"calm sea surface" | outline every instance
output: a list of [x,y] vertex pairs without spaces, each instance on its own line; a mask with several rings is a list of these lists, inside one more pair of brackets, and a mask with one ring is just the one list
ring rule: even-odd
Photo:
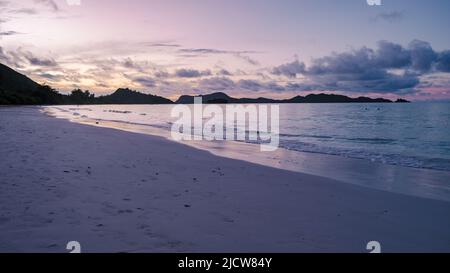
[[[287,149],[306,152],[328,154],[368,160],[375,162],[419,168],[423,168],[450,171],[450,103],[413,103],[409,104],[280,104],[280,146]],[[173,105],[92,105],[87,106],[65,106],[51,107],[58,112],[60,116],[75,119],[89,118],[99,120],[105,120],[144,125],[169,130],[175,119],[170,116]]]

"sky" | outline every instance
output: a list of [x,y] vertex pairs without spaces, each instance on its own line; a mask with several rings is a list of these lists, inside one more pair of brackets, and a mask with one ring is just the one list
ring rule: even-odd
[[381,5],[369,5],[367,0],[129,0],[0,0],[0,62],[28,76],[39,83],[48,84],[63,93],[79,88],[100,95],[110,93],[118,88],[125,87],[174,99],[183,94],[203,94],[221,91],[237,97],[261,97],[284,98],[312,93],[337,93],[352,96],[384,97],[393,99],[401,97],[413,100],[450,100],[450,36],[448,30],[450,23],[450,0],[381,0]]

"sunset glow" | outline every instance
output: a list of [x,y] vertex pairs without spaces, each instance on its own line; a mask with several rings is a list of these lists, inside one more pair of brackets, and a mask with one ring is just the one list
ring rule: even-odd
[[402,97],[414,100],[450,100],[450,37],[439,32],[442,27],[450,25],[450,20],[446,13],[450,4],[447,0],[425,1],[387,1],[381,6],[368,6],[365,0],[340,1],[284,0],[282,6],[278,2],[249,0],[243,1],[169,0],[134,0],[126,1],[88,0],[76,1],[54,0],[42,1],[32,0],[4,1],[0,2],[0,61],[39,82],[48,84],[65,94],[76,88],[87,89],[96,94],[110,93],[121,86],[172,98],[185,94],[199,94],[223,91],[235,96],[286,98],[295,95],[321,92],[394,98]]

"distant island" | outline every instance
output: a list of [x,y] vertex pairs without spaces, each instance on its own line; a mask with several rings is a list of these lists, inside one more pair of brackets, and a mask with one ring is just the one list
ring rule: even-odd
[[[353,98],[342,95],[332,94],[312,94],[305,96],[298,96],[288,99],[284,99],[280,100],[264,98],[235,98],[231,97],[226,94],[221,92],[211,94],[203,95],[198,95],[202,97],[203,103],[216,104],[239,103],[275,103],[279,104],[284,103],[392,103],[393,101],[387,99],[381,98],[371,99],[373,98],[363,97]],[[195,96],[190,96],[184,95],[179,98],[176,102],[178,104],[193,104]],[[401,103],[405,103],[409,101],[400,99],[394,102]]]
[[[77,104],[77,105],[90,104],[193,104],[195,96],[182,95],[176,102],[160,96],[142,93],[125,88],[120,88],[113,93],[108,95],[96,97],[88,91],[83,91],[79,89],[74,90],[68,95],[61,94],[57,91],[47,85],[40,85],[27,77],[0,63],[0,105],[64,105]],[[305,96],[296,96],[292,98],[279,100],[266,98],[233,98],[222,92],[218,92],[212,94],[200,95],[203,99],[203,103],[212,104],[243,103],[393,103],[393,101],[382,98],[378,98],[374,99],[366,97],[351,98],[343,95],[331,94],[312,94]],[[398,99],[395,103],[406,103],[409,101],[402,99]]]

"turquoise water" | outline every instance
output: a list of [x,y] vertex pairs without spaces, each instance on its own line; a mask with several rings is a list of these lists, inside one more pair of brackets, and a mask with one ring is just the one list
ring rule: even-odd
[[[409,104],[280,104],[280,147],[291,150],[335,155],[368,160],[375,162],[411,167],[450,171],[450,103],[413,103]],[[64,113],[73,118],[87,118],[140,124],[170,130],[172,124],[175,120],[170,115],[173,105],[92,105],[80,107],[72,106],[57,107]]]

